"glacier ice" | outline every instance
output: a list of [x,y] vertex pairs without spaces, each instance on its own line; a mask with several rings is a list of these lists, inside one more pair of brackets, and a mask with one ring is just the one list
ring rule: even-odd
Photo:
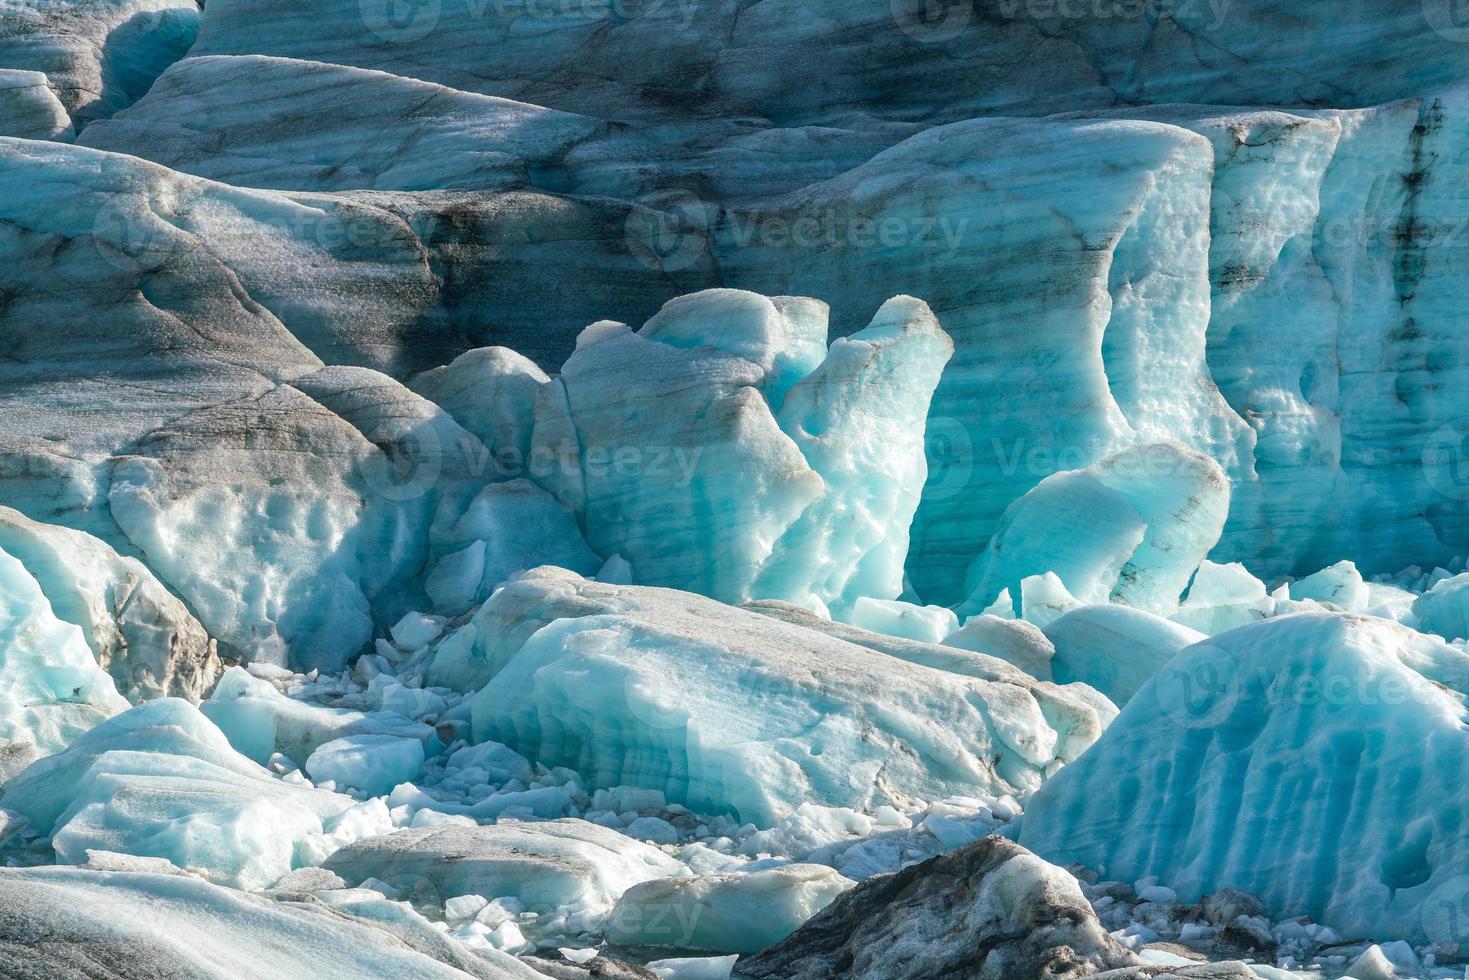
[[137,706],[91,729],[58,754],[42,758],[5,783],[0,798],[6,808],[26,816],[32,827],[51,839],[59,861],[82,865],[93,850],[167,859],[180,868],[194,869],[215,882],[248,889],[265,887],[299,865],[317,839],[330,838],[345,820],[361,831],[381,833],[390,827],[385,809],[377,821],[354,821],[352,798],[281,781],[234,751],[215,725],[185,701],[167,698]]
[[[490,649],[489,680],[471,701],[473,737],[503,743],[546,765],[565,765],[588,776],[597,787],[625,784],[659,789],[674,803],[767,824],[808,801],[855,807],[969,791],[1029,792],[1060,765],[1075,758],[1101,729],[1103,710],[1082,693],[1039,682],[1004,662],[961,650],[915,643],[918,663],[689,594],[654,588],[602,585],[561,570],[543,568],[503,587],[484,607],[510,623]],[[929,651],[965,668],[963,674],[920,663]]]
[[220,670],[214,642],[181,601],[159,582],[146,565],[134,558],[121,556],[104,542],[81,531],[33,521],[11,508],[0,507],[0,547],[22,563],[41,589],[57,618],[78,626],[97,661],[109,672],[119,692],[133,701],[167,694],[197,700],[212,687]]
[[1153,875],[1187,903],[1226,885],[1255,894],[1277,915],[1307,915],[1345,934],[1419,942],[1461,942],[1465,922],[1451,914],[1467,874],[1458,784],[1466,764],[1464,693],[1469,682],[1469,657],[1463,650],[1383,619],[1309,611],[1243,626],[1189,646],[1136,693],[1092,749],[1048,781],[1028,804],[1019,842],[1051,861],[1084,863],[1129,881]]
[[117,692],[111,677],[99,667],[78,626],[58,619],[38,582],[17,558],[0,549],[0,745],[6,754],[0,757],[0,776],[28,754],[47,755],[61,750],[102,721],[127,707],[127,702]]
[[1025,578],[1046,572],[1057,576],[1070,594],[1084,602],[1114,601],[1155,612],[1170,613],[1197,565],[1217,542],[1228,511],[1229,489],[1223,473],[1211,459],[1177,444],[1159,443],[1123,450],[1086,469],[1049,475],[1007,509],[992,539],[969,573],[973,588],[965,606],[978,612],[993,602],[1003,589],[1018,593]]
[[329,781],[340,789],[354,789],[371,796],[385,795],[401,783],[411,782],[420,776],[424,761],[424,745],[418,738],[379,734],[360,734],[334,739],[319,746],[305,760],[303,769],[317,783]]

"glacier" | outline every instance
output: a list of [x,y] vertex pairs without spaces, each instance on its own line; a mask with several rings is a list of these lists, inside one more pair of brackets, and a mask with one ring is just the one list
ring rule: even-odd
[[1459,978],[1469,957],[1461,738],[1469,721],[1469,310],[1464,301],[1469,29],[1455,0],[1183,0],[1147,4],[1037,0],[682,0],[636,4],[351,0],[9,0],[0,22],[0,974],[22,976],[788,977]]

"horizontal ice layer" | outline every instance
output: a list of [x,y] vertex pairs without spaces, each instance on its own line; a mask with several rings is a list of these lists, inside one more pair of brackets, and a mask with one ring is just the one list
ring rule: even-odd
[[[508,100],[467,93],[424,82],[315,62],[256,57],[186,58],[161,76],[142,104],[88,133],[84,145],[141,156],[175,169],[236,185],[320,191],[364,189],[427,190],[447,187],[493,189],[531,185],[530,169],[552,166],[577,143],[606,130],[598,121]],[[338,109],[327,119],[317,111],[325,99]]]
[[17,558],[0,549],[0,781],[34,752],[44,755],[60,751],[99,722],[128,707],[106,672],[98,665],[78,626],[58,619],[37,580]]
[[914,663],[831,636],[675,590],[595,584],[562,570],[540,569],[510,584],[485,604],[501,621],[504,640],[485,651],[496,659],[484,666],[490,680],[471,702],[473,737],[503,743],[544,764],[572,767],[597,787],[628,785],[659,789],[670,802],[768,825],[806,801],[861,809],[918,797],[929,799],[978,791],[1024,793],[1083,750],[1101,729],[1100,710],[1081,693],[1036,681],[1009,665],[975,653],[900,640],[892,641],[966,665],[968,676]]
[[1455,943],[1464,941],[1464,920],[1449,913],[1460,906],[1468,866],[1460,785],[1469,763],[1464,694],[1469,687],[1469,655],[1441,641],[1388,621],[1345,614],[1302,613],[1242,627],[1187,648],[1136,694],[1092,749],[1046,784],[1028,804],[1020,841],[1049,860],[1104,869],[1107,876],[1130,881],[1153,875],[1186,903],[1227,886],[1256,894],[1274,917],[1307,915],[1345,935]]
[[97,661],[109,672],[119,692],[134,702],[167,694],[197,700],[211,688],[220,671],[214,642],[182,602],[164,587],[141,561],[117,554],[108,544],[81,531],[32,521],[11,508],[0,506],[0,548],[21,562],[36,581],[58,619],[77,625]]
[[514,899],[524,910],[546,918],[545,928],[569,924],[557,917],[581,915],[589,925],[596,925],[622,893],[635,884],[657,878],[688,875],[687,867],[658,849],[607,828],[576,819],[529,823],[509,821],[486,826],[445,826],[408,829],[355,842],[336,852],[323,866],[354,884],[373,877],[392,886],[420,907],[442,911],[446,900],[473,895],[489,900]]
[[[752,10],[737,6],[641,8],[622,15],[568,8],[483,8],[451,2],[396,19],[387,5],[363,11],[352,0],[335,0],[307,9],[286,0],[226,0],[207,9],[196,54],[268,54],[385,70],[474,91],[628,120],[734,115],[791,124],[860,115],[941,122],[984,114],[1010,115],[1161,101],[1199,101],[1273,105],[1366,104],[1404,97],[1460,76],[1467,64],[1450,7],[1407,7],[1381,0],[1330,13],[1309,2],[1175,5],[1151,17],[1134,8],[1071,8],[1042,5],[931,10],[882,0],[785,2]],[[1376,39],[1370,51],[1360,44],[1364,35]]]
[[1229,488],[1223,472],[1207,457],[1176,444],[1160,443],[1126,449],[1084,469],[1052,474],[1007,508],[991,541],[968,574],[973,587],[964,607],[979,612],[993,603],[1003,590],[1018,595],[1023,578],[1053,572],[1072,595],[1083,602],[1116,602],[1164,614],[1172,611],[1195,569],[1218,541],[1228,512]]
[[[309,976],[326,980],[352,980],[366,976],[388,976],[428,980],[535,980],[542,975],[510,957],[490,951],[474,955],[445,939],[437,940],[316,901],[281,902],[208,883],[194,876],[50,868],[0,869],[0,972],[15,977],[40,976],[73,980],[103,976],[167,975],[215,980],[271,980],[284,976]],[[45,934],[45,942],[36,943],[38,930]]]
[[265,887],[301,863],[357,836],[384,832],[390,825],[385,808],[352,811],[355,802],[349,797],[281,781],[233,750],[222,733],[189,703],[171,697],[141,705],[93,728],[61,753],[41,759],[6,783],[0,796],[5,807],[27,817],[32,828],[51,839],[60,862],[83,864],[92,850],[166,859],[181,868],[195,869],[214,882],[249,889]]
[[855,883],[822,865],[792,864],[751,873],[659,879],[631,886],[620,898],[607,923],[607,941],[619,945],[715,953],[754,953],[783,939]]

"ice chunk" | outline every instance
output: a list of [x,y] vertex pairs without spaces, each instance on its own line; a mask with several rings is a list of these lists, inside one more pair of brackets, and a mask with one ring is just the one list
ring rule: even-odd
[[617,898],[630,886],[650,879],[688,874],[686,866],[656,848],[606,828],[580,820],[566,819],[531,823],[507,821],[487,826],[446,826],[409,829],[353,843],[334,853],[323,866],[355,884],[374,877],[387,883],[421,907],[440,911],[446,900],[471,894],[493,900],[511,899],[545,921],[520,923],[529,935],[549,935],[569,928],[572,935],[579,931],[569,917],[583,915],[587,926],[598,926]]
[[942,606],[920,606],[896,600],[884,600],[863,596],[856,599],[844,617],[847,622],[867,630],[929,643],[939,643],[958,630],[959,624],[954,612]]
[[51,88],[46,76],[42,72],[0,68],[0,135],[26,138],[69,141],[74,137],[73,126],[65,108]]
[[1332,604],[1347,612],[1364,612],[1370,602],[1368,587],[1353,562],[1344,560],[1291,583],[1289,589],[1290,598],[1297,600],[1309,599]]
[[609,942],[631,946],[724,953],[752,953],[779,942],[855,883],[828,867],[808,864],[792,864],[747,874],[658,879],[632,886],[622,895],[608,921],[606,935]]
[[1030,576],[1022,580],[1019,588],[1021,599],[1020,608],[1021,618],[1042,630],[1054,620],[1067,612],[1084,604],[1069,592],[1057,574],[1047,572],[1040,575]]
[[314,750],[303,765],[306,771],[316,782],[331,781],[339,788],[348,787],[373,796],[385,795],[400,783],[411,782],[420,776],[424,761],[424,746],[420,740],[389,735],[360,734],[347,736],[324,743]]
[[1031,623],[986,613],[967,618],[962,628],[945,637],[942,642],[946,645],[987,654],[1013,664],[1037,679],[1052,681],[1052,659],[1055,652],[1053,644],[1040,629]]
[[1003,588],[1014,593],[1028,576],[1054,572],[1072,595],[1085,602],[1115,601],[1164,614],[1171,612],[1195,568],[1219,539],[1228,510],[1230,488],[1222,470],[1209,458],[1176,443],[1158,443],[1125,449],[1088,468],[1050,475],[1008,508],[987,549],[970,570],[972,589],[965,606],[976,611],[991,603]]
[[0,549],[0,745],[19,747],[29,745],[42,754],[56,753],[100,721],[126,708],[128,703],[117,692],[111,678],[98,665],[78,626],[57,619],[38,582],[18,559]]
[[416,650],[426,645],[438,637],[443,631],[445,620],[441,617],[431,616],[421,613],[411,612],[406,614],[391,628],[390,633],[394,643],[404,650]]
[[417,374],[410,382],[412,389],[446,410],[464,427],[478,436],[491,453],[496,476],[521,477],[527,475],[534,410],[538,390],[551,379],[526,356],[504,347],[473,348],[458,356],[450,364]]
[[283,783],[233,750],[224,736],[195,707],[176,699],[163,699],[138,706],[94,728],[61,753],[38,761],[4,785],[3,805],[26,816],[35,828],[50,836],[60,861],[77,864],[87,862],[90,849],[167,859],[182,868],[195,869],[216,882],[248,889],[265,887],[299,865],[298,851],[314,837],[340,830],[334,820],[355,806],[350,797]]
[[737,954],[720,957],[682,957],[668,958],[651,961],[646,966],[662,980],[728,980],[738,959]]
[[1436,582],[1429,590],[1415,600],[1412,606],[1413,624],[1424,630],[1451,639],[1469,637],[1469,571]]
[[1189,903],[1226,885],[1256,894],[1274,917],[1305,915],[1344,934],[1417,942],[1460,942],[1466,923],[1445,911],[1457,908],[1469,871],[1469,822],[1460,818],[1464,798],[1455,789],[1469,762],[1464,693],[1469,690],[1469,655],[1435,638],[1384,620],[1339,613],[1297,613],[1242,627],[1188,647],[1137,693],[1095,746],[1048,782],[1027,806],[1020,841],[1051,861],[1076,862],[1128,880],[1151,876]]
[[1179,623],[1207,634],[1214,634],[1273,615],[1276,610],[1277,600],[1268,594],[1265,585],[1256,578],[1240,563],[1220,564],[1205,560],[1198,568],[1186,599],[1170,618]]
[[197,701],[212,686],[220,669],[213,641],[185,606],[137,559],[118,555],[108,544],[84,532],[33,521],[9,507],[0,507],[0,546],[21,562],[36,580],[58,618],[78,626],[98,662],[110,673],[120,693],[134,701],[171,694]]
[[1053,676],[1058,683],[1083,682],[1099,690],[1117,705],[1125,705],[1138,689],[1181,650],[1205,638],[1205,634],[1139,609],[1116,605],[1092,605],[1072,610],[1047,625],[1044,633],[1054,645]]
[[224,673],[211,697],[199,706],[204,715],[226,735],[234,749],[263,766],[278,752],[300,765],[324,743],[351,735],[380,735],[415,738],[425,744],[430,754],[441,748],[433,728],[392,713],[365,713],[347,709],[329,708],[289,698],[268,681],[253,676],[243,668],[231,667]]
[[[673,590],[591,583],[566,571],[540,569],[505,586],[480,612],[506,622],[487,685],[471,700],[473,737],[502,742],[544,764],[568,766],[589,776],[594,786],[631,785],[661,789],[671,802],[769,824],[805,801],[860,808],[921,796],[927,798],[977,791],[1028,792],[1057,765],[1076,757],[1103,724],[1096,707],[1081,695],[1034,680],[1008,664],[971,652],[866,634],[876,642],[970,671],[970,676],[921,665],[826,634]],[[809,617],[824,629],[859,631]]]

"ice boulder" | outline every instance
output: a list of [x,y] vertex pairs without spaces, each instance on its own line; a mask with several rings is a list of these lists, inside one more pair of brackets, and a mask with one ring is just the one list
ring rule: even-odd
[[1278,600],[1267,591],[1267,587],[1240,563],[1221,564],[1206,560],[1199,565],[1184,601],[1169,618],[1192,629],[1211,635],[1275,615]]
[[74,137],[73,127],[65,107],[56,96],[43,72],[0,68],[0,135],[32,139],[44,139],[68,141]]
[[0,507],[0,546],[27,567],[59,618],[78,627],[97,661],[108,671],[121,694],[133,701],[168,695],[199,700],[216,681],[220,668],[213,641],[181,601],[166,588],[140,560],[119,555],[110,545],[84,532],[34,521],[12,508]]
[[576,513],[594,551],[626,558],[638,583],[686,588],[728,602],[765,597],[836,608],[865,595],[889,600],[900,595],[909,528],[926,472],[922,439],[929,400],[953,345],[924,303],[901,295],[884,304],[867,327],[825,349],[826,307],[812,300],[711,289],[671,302],[637,332],[616,323],[600,322],[584,330],[559,376],[538,390],[532,457],[556,462],[543,482]]
[[339,788],[351,788],[372,796],[385,795],[400,783],[410,782],[421,776],[424,760],[424,745],[416,738],[377,734],[347,736],[327,742],[317,748],[305,761],[304,769],[317,782],[331,781]]
[[322,745],[341,738],[366,735],[412,738],[421,742],[430,755],[443,748],[432,727],[389,712],[365,712],[317,705],[287,697],[268,681],[250,674],[245,668],[233,667],[225,671],[210,698],[200,704],[200,710],[225,735],[236,751],[264,766],[276,752],[301,765]]
[[5,807],[26,816],[33,828],[50,837],[60,862],[84,864],[92,850],[166,859],[181,868],[194,869],[215,882],[248,889],[264,887],[330,846],[366,833],[382,833],[391,825],[385,808],[360,812],[352,798],[282,781],[234,751],[223,734],[195,708],[179,699],[161,699],[134,708],[95,727],[59,754],[39,760],[5,784],[0,799]]
[[1054,646],[1053,677],[1058,683],[1083,682],[1097,689],[1119,706],[1126,704],[1138,689],[1181,650],[1205,638],[1205,634],[1139,609],[1118,605],[1105,604],[1084,606],[1064,614],[1046,626],[1045,634]]
[[1221,468],[1210,458],[1176,443],[1154,443],[1122,450],[1085,469],[1065,471],[1048,476],[1008,507],[986,550],[970,569],[971,594],[964,606],[979,612],[1007,588],[1014,595],[1028,576],[1054,572],[1072,595],[1085,602],[1114,601],[1165,614],[1174,609],[1194,569],[1219,539],[1229,508],[1229,485]]
[[1464,917],[1452,915],[1469,893],[1469,825],[1460,786],[1469,768],[1465,691],[1469,691],[1469,653],[1387,620],[1337,613],[1289,614],[1229,631],[1186,648],[1132,698],[1095,747],[1045,785],[1028,805],[1019,841],[1050,861],[1079,863],[1126,882],[1153,876],[1187,903],[1227,886],[1259,896],[1273,918],[1306,915],[1344,935],[1458,944],[1468,939]]
[[[769,825],[805,802],[861,808],[975,792],[1026,793],[1093,742],[1103,723],[1100,709],[1083,693],[1037,681],[1007,663],[963,650],[865,634],[895,651],[910,652],[911,659],[676,590],[591,582],[564,570],[540,568],[504,586],[483,608],[505,623],[485,672],[491,679],[470,701],[473,738],[500,742],[547,766],[564,765],[586,775],[595,787],[626,785],[659,789],[671,802]],[[922,664],[928,657],[965,673]]]
[[1024,977],[1080,977],[1141,964],[1134,955],[1107,935],[1073,876],[1002,837],[991,836],[892,874],[876,876],[838,897],[789,937],[739,964],[739,976],[777,980],[825,980],[836,975],[861,980],[924,980],[945,975],[997,980]]
[[1372,602],[1369,587],[1353,562],[1345,560],[1306,576],[1290,584],[1289,597],[1295,600],[1312,600],[1333,605],[1344,611],[1356,613],[1364,612]]
[[353,885],[375,877],[418,906],[442,914],[446,902],[463,895],[490,900],[512,900],[541,921],[522,925],[532,933],[570,932],[597,927],[619,897],[631,886],[652,879],[689,874],[685,865],[656,848],[599,825],[573,819],[524,823],[509,821],[483,826],[449,825],[408,829],[351,843],[328,858],[323,866]]
[[939,643],[959,629],[959,623],[954,613],[944,606],[920,606],[896,600],[877,599],[863,596],[856,599],[845,616],[847,622],[867,630],[930,643]]
[[285,976],[308,976],[328,980],[391,976],[424,980],[538,980],[543,976],[509,956],[488,949],[471,952],[423,925],[412,932],[384,920],[326,904],[308,895],[287,903],[222,887],[189,875],[99,871],[62,867],[0,869],[0,975],[76,980],[100,977],[170,976],[214,980],[273,980]]
[[1411,612],[1419,629],[1451,639],[1469,637],[1469,571],[1439,581],[1414,601]]
[[943,639],[945,645],[981,652],[1013,664],[1032,676],[1042,680],[1052,680],[1052,660],[1055,654],[1054,645],[1042,630],[1029,622],[983,613],[966,619],[963,626]]
[[855,884],[831,868],[812,864],[791,864],[752,873],[657,879],[632,886],[621,896],[607,924],[606,940],[619,945],[717,953],[754,953],[781,940]]
[[[80,627],[57,618],[38,581],[16,557],[0,549],[0,746],[20,752],[56,753],[99,722],[127,708],[127,702],[118,694],[111,677],[98,665]],[[10,765],[0,763],[0,778]]]

